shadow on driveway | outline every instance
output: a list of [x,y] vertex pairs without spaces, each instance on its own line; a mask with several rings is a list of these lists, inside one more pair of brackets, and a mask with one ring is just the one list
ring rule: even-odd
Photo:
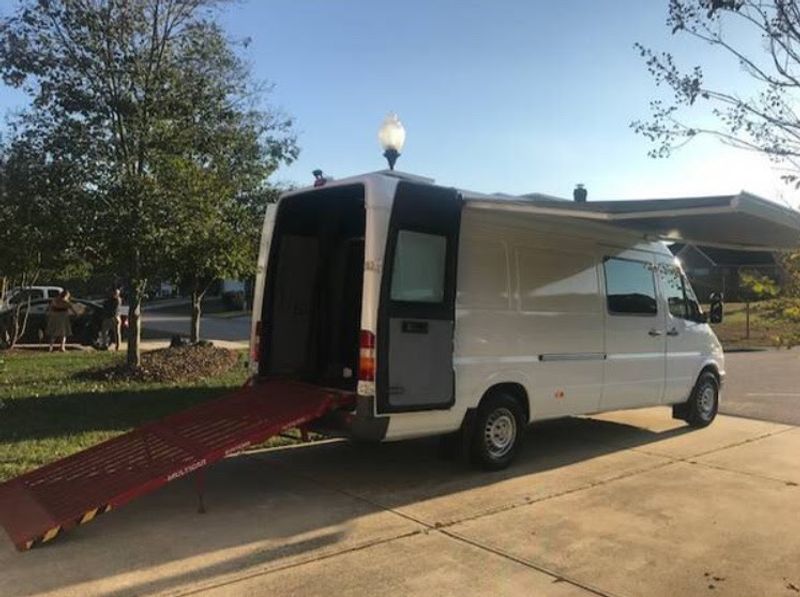
[[[618,476],[668,464],[670,460],[625,450],[688,433],[689,427],[680,426],[657,432],[624,424],[593,419],[571,418],[532,425],[515,465],[504,471],[491,473],[469,470],[461,461],[440,458],[435,439],[363,446],[344,442],[327,442],[261,452],[229,459],[206,472],[206,515],[197,515],[193,480],[183,479],[93,523],[70,532],[53,543],[21,555],[8,545],[0,552],[0,569],[4,569],[6,592],[25,595],[66,588],[86,593],[102,588],[103,593],[128,594],[161,591],[210,580],[246,569],[272,569],[407,535],[579,489]],[[575,471],[569,468],[575,463],[585,463]]]

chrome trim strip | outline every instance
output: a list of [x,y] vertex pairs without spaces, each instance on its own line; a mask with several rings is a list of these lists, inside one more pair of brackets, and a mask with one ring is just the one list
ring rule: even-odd
[[493,364],[500,363],[509,364],[530,363],[540,361],[539,356],[526,356],[476,356],[472,357],[464,356],[456,356],[453,360],[455,365],[480,364]]
[[588,352],[584,353],[565,353],[543,354],[539,355],[539,360],[543,362],[558,361],[590,361],[605,360],[607,356],[603,353],[595,352]]

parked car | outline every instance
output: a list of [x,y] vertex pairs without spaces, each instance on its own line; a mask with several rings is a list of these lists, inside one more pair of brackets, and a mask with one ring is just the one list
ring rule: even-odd
[[0,308],[8,308],[19,303],[41,299],[50,299],[54,298],[63,291],[63,288],[58,286],[27,286],[25,287],[17,287],[10,289],[6,295],[5,300],[0,304]]
[[[71,299],[77,314],[72,316],[72,335],[67,339],[67,343],[73,343],[100,348],[104,348],[100,338],[100,334],[103,318],[102,303],[83,299]],[[46,332],[47,326],[47,308],[51,299],[37,299],[22,307],[20,318],[24,317],[27,310],[27,321],[24,333],[18,342],[23,344],[49,342]],[[8,343],[14,324],[15,309],[7,309],[0,312],[0,344]],[[127,314],[121,314],[123,335],[128,325]]]

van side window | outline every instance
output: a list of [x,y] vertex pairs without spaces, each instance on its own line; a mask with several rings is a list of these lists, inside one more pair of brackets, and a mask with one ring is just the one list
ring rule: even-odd
[[677,267],[666,265],[660,265],[659,268],[662,285],[662,289],[664,297],[667,302],[670,314],[674,317],[683,319],[687,319],[688,315],[688,308],[683,279]]
[[445,271],[447,240],[445,236],[424,233],[408,230],[400,230],[397,237],[391,283],[391,300],[396,301],[434,303],[441,303],[444,297]]
[[657,306],[653,268],[651,264],[639,261],[615,258],[606,258],[604,265],[608,311],[612,314],[631,315],[655,315],[657,311]]

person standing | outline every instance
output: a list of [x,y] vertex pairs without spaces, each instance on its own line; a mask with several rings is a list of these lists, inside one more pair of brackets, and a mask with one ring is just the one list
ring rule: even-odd
[[77,314],[70,300],[71,296],[68,290],[62,290],[50,303],[47,310],[47,333],[50,339],[49,351],[52,352],[56,341],[60,344],[59,350],[64,353],[66,349],[66,339],[72,335],[70,315]]
[[103,320],[101,328],[101,337],[103,342],[106,347],[110,347],[112,336],[116,351],[120,350],[121,322],[120,314],[121,298],[120,289],[114,288],[103,304]]

